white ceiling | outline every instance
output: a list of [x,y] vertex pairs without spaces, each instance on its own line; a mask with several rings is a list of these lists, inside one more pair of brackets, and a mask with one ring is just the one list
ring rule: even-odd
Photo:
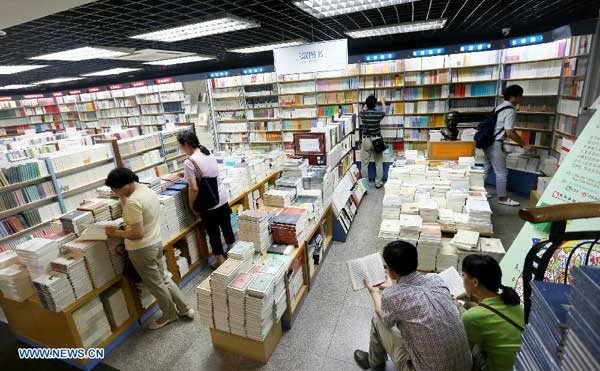
[[95,1],[96,0],[0,0],[0,30],[36,19]]

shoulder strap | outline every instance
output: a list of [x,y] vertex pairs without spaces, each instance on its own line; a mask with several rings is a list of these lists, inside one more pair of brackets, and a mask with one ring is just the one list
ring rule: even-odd
[[190,157],[189,156],[188,159],[192,163],[194,167],[196,172],[196,176],[198,177],[202,177],[203,174],[196,162]]
[[499,311],[492,307],[484,303],[479,303],[479,306],[483,307],[489,310],[497,315],[518,329],[522,332],[524,331],[524,328],[522,327],[514,321]]
[[507,109],[510,109],[515,110],[514,106],[510,105],[512,106],[505,106],[499,109],[494,111],[497,114]]

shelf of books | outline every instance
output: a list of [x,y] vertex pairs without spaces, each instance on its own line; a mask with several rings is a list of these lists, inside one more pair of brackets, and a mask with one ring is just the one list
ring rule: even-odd
[[22,134],[29,130],[33,129],[29,121],[24,108],[20,106],[18,101],[9,98],[6,100],[0,100],[0,137],[9,137]]
[[24,99],[20,101],[20,105],[24,108],[25,115],[29,118],[29,123],[35,128],[36,133],[50,131],[63,130],[64,128],[59,110],[56,102],[54,98],[36,98],[32,99]]

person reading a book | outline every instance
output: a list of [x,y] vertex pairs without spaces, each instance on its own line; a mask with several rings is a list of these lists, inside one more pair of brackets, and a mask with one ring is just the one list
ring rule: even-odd
[[[189,207],[197,217],[201,216],[208,235],[211,248],[217,261],[210,266],[215,269],[224,262],[226,256],[224,251],[221,236],[221,232],[229,249],[233,248],[235,237],[231,223],[231,209],[228,202],[228,195],[219,172],[219,168],[215,158],[206,147],[202,146],[194,132],[190,130],[178,133],[177,138],[181,149],[188,157],[184,163],[184,174],[188,184],[188,197]],[[209,205],[200,211],[201,205]],[[204,184],[198,183],[199,178]],[[211,203],[211,194],[214,198]],[[212,179],[213,183],[206,181]]]
[[109,173],[105,183],[119,197],[123,212],[123,219],[126,225],[124,231],[111,226],[106,227],[106,235],[110,237],[123,238],[130,261],[140,276],[143,284],[157,300],[163,315],[149,325],[149,329],[158,329],[177,320],[179,315],[193,319],[194,311],[183,301],[183,296],[178,287],[167,274],[163,261],[163,244],[160,231],[160,202],[156,193],[144,185],[139,183],[139,177],[128,168],[116,168]]
[[385,246],[382,254],[388,270],[384,283],[375,286],[365,282],[373,301],[376,313],[372,320],[369,351],[355,350],[354,357],[357,363],[364,369],[375,368],[383,365],[388,354],[399,371],[409,370],[461,371],[471,370],[472,358],[465,332],[461,323],[458,309],[451,299],[450,291],[443,280],[437,274],[422,274],[417,272],[418,258],[416,246],[404,241],[394,241]]
[[382,111],[377,110],[377,105],[378,99],[372,95],[366,98],[362,111],[358,114],[361,120],[361,132],[362,136],[361,151],[361,174],[364,179],[369,179],[368,172],[368,168],[371,158],[375,160],[376,169],[375,188],[381,188],[383,184],[383,152],[376,152],[372,143],[375,138],[381,138],[381,122],[385,116],[386,106],[385,98],[381,98]]
[[478,369],[497,371],[512,370],[517,353],[520,349],[521,335],[524,325],[524,311],[520,303],[520,299],[515,290],[501,284],[502,272],[500,267],[496,260],[490,256],[473,254],[465,257],[462,263],[463,281],[466,292],[479,305],[471,308],[462,315],[462,320],[470,345],[475,348],[473,360]]

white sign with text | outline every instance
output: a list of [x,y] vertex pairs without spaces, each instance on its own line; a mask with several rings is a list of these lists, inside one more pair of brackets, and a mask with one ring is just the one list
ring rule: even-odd
[[300,73],[307,73],[329,71],[346,70],[348,62],[348,56],[347,39],[336,40],[302,45],[277,49],[273,49],[275,69],[276,73],[280,75]]

